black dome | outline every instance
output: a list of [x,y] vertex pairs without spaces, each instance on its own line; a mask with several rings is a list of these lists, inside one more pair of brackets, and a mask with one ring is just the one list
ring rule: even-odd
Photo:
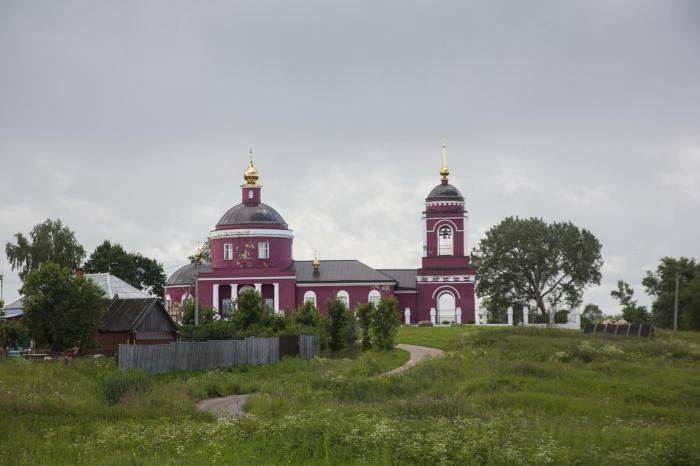
[[221,218],[217,224],[217,226],[244,224],[282,224],[286,225],[286,223],[280,214],[273,208],[263,203],[257,204],[240,204],[233,207],[226,212]]
[[435,198],[458,198],[463,201],[463,196],[457,188],[449,184],[440,184],[435,187],[429,194],[428,199]]
[[[166,283],[166,286],[177,285],[191,285],[193,284],[196,267],[196,263],[191,263],[182,267],[172,274]],[[212,270],[211,265],[206,262],[200,263],[199,272],[211,272]]]

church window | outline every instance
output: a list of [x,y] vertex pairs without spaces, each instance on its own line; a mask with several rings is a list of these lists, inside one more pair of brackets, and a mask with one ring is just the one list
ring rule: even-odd
[[231,243],[227,243],[225,244],[224,245],[224,260],[232,260],[233,256],[232,245]]
[[438,247],[440,256],[448,256],[453,255],[453,232],[452,228],[446,225],[444,225],[438,229]]
[[258,245],[259,252],[259,256],[257,256],[261,259],[268,259],[269,257],[269,242],[259,242]]
[[368,298],[368,302],[377,305],[379,304],[381,299],[381,295],[379,291],[377,290],[371,290],[369,293]]
[[306,291],[304,295],[304,303],[310,303],[314,306],[316,306],[316,295],[314,291]]
[[231,316],[233,309],[233,301],[230,299],[223,299],[222,302],[222,317],[227,318]]
[[350,305],[349,298],[349,294],[348,292],[344,290],[340,290],[339,292],[338,290],[337,297],[338,301],[342,302],[345,306],[349,308],[349,303]]
[[254,194],[252,190],[249,190],[248,193],[248,197],[249,199],[253,199],[254,198]]

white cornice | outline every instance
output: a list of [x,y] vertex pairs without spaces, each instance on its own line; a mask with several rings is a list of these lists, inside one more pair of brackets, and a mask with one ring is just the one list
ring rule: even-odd
[[227,229],[225,230],[214,230],[210,232],[210,239],[232,238],[253,237],[273,237],[294,238],[293,230],[275,229]]

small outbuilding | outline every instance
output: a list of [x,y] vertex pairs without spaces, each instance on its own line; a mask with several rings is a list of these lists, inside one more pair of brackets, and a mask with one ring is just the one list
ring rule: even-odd
[[157,298],[124,299],[117,297],[107,303],[103,329],[97,333],[97,339],[100,352],[104,354],[117,354],[119,344],[138,344],[142,345],[157,344],[166,344],[177,340],[178,332],[177,327],[161,301]]

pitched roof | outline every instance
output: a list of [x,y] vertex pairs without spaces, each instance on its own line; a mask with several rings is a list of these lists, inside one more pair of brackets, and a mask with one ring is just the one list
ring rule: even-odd
[[[132,299],[114,299],[107,303],[107,310],[104,317],[104,329],[108,331],[117,332],[133,330],[144,317],[150,312],[163,312],[172,321],[169,315],[160,301],[156,298]],[[173,331],[177,329],[174,323],[172,323]]]
[[379,269],[380,272],[391,277],[397,281],[399,289],[416,289],[416,283],[417,269]]
[[5,306],[2,310],[3,317],[6,319],[21,317],[23,314],[23,304],[21,298]]
[[108,273],[92,273],[83,275],[94,282],[104,290],[106,296],[111,299],[117,296],[122,299],[135,299],[150,298],[150,296],[121,279]]
[[290,269],[295,272],[297,282],[303,283],[326,282],[345,282],[349,283],[356,282],[389,283],[395,282],[394,279],[376,270],[357,260],[323,260],[321,263],[318,273],[314,273],[312,261],[294,261]]

